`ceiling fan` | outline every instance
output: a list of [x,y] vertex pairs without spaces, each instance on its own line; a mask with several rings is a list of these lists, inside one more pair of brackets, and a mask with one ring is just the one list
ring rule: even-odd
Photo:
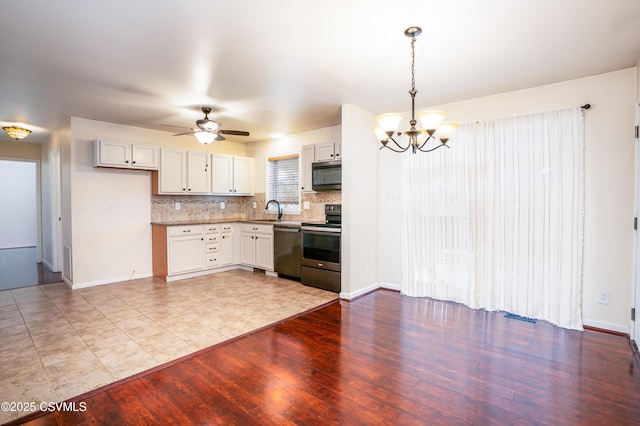
[[[249,132],[244,131],[220,129],[220,124],[213,120],[209,119],[208,115],[213,110],[209,107],[202,107],[201,109],[205,117],[196,121],[196,128],[192,128],[188,131],[175,134],[172,136],[193,135],[198,139],[198,141],[206,145],[214,141],[221,141],[226,139],[223,135],[244,136],[249,136]],[[185,128],[187,127],[165,125],[171,127]]]

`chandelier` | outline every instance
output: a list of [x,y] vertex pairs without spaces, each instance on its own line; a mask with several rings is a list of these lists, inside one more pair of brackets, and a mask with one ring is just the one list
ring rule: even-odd
[[7,126],[3,127],[4,132],[5,131],[7,135],[16,140],[20,140],[26,138],[31,132],[31,130],[25,128],[14,126]]
[[[421,34],[422,28],[413,26],[406,29],[404,35],[411,38],[411,89],[409,93],[411,97],[411,113],[410,128],[403,132],[396,131],[403,117],[402,113],[389,113],[378,116],[375,119],[377,126],[373,128],[374,132],[379,139],[382,145],[380,149],[387,148],[395,152],[404,152],[411,148],[414,154],[418,151],[429,152],[444,146],[452,136],[460,125],[452,122],[444,122],[447,113],[440,111],[430,110],[417,113],[417,117],[423,128],[421,129],[416,128],[417,121],[415,111],[415,96],[417,92],[415,88],[415,38]],[[396,138],[404,134],[409,139],[406,146],[401,145]],[[439,141],[439,144],[427,144],[432,141]]]

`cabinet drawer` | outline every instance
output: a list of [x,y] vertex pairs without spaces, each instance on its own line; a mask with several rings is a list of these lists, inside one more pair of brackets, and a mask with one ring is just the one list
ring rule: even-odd
[[273,226],[271,225],[246,224],[245,225],[244,223],[241,227],[241,231],[245,233],[257,233],[262,234],[273,235]]
[[218,253],[212,253],[206,255],[206,259],[205,268],[211,268],[220,266],[220,258]]
[[219,252],[219,245],[217,244],[206,244],[205,250],[207,254],[211,253],[215,253]]
[[206,225],[206,232],[207,234],[214,233],[218,233],[220,229],[220,226],[218,225]]
[[224,233],[231,233],[233,229],[232,225],[222,225],[221,228],[221,232]]
[[218,234],[207,234],[205,240],[207,244],[220,242],[219,241],[219,239],[220,239]]
[[192,235],[197,234],[202,234],[204,229],[202,225],[196,225],[192,226],[173,226],[169,227],[168,234],[170,236]]

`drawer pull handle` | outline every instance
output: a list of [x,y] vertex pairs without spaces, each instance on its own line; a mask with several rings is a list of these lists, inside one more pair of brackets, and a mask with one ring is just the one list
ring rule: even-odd
[[184,233],[188,233],[192,231],[190,230],[183,230]]

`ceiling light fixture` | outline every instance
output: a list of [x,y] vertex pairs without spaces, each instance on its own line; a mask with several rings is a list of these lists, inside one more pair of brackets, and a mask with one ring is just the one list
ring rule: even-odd
[[16,140],[21,140],[27,137],[32,131],[28,129],[22,127],[12,126],[6,126],[2,128],[6,133],[8,135],[12,138]]
[[[429,152],[444,146],[452,136],[460,124],[449,122],[443,122],[446,117],[446,112],[432,110],[420,112],[416,115],[425,129],[416,129],[415,98],[417,91],[415,87],[415,38],[421,34],[422,28],[413,26],[406,29],[404,35],[411,38],[411,89],[409,93],[411,97],[411,117],[409,130],[402,132],[397,132],[398,127],[403,117],[402,113],[389,113],[375,117],[378,126],[373,128],[374,132],[378,137],[382,145],[379,149],[387,148],[395,152],[404,152],[411,148],[414,154],[418,151]],[[404,134],[408,137],[408,144],[404,147],[393,137],[396,132],[398,137]],[[427,147],[427,143],[432,140],[439,140],[440,144],[433,147]],[[388,144],[391,140],[396,147]]]
[[218,136],[215,132],[206,131],[202,131],[194,132],[193,134],[199,142],[205,145],[212,143],[216,138]]

